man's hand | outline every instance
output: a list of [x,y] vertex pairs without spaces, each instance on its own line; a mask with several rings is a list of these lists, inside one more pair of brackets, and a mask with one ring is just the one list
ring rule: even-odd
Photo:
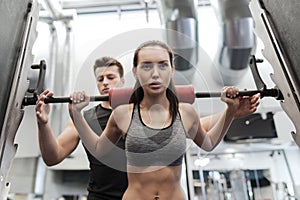
[[255,112],[260,103],[259,101],[260,97],[260,93],[256,93],[258,94],[251,96],[239,97],[239,101],[240,101],[238,109],[236,112],[234,116],[235,118],[239,118],[247,116]]
[[49,104],[45,104],[44,99],[45,101],[45,98],[53,96],[53,92],[48,90],[45,90],[40,94],[38,99],[36,103],[36,106],[35,111],[36,109],[37,122],[40,124],[44,124],[48,123],[49,118],[50,106]]

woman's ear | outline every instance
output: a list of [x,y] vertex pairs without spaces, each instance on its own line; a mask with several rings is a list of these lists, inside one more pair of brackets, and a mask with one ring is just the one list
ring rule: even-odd
[[132,72],[134,76],[134,77],[137,81],[137,76],[136,67],[132,67]]
[[172,70],[172,74],[174,75],[175,68],[173,64],[171,68]]

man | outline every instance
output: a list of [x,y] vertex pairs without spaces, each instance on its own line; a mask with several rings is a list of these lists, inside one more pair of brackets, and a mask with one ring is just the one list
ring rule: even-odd
[[[90,164],[90,174],[88,188],[88,200],[118,200],[122,198],[123,194],[127,187],[126,160],[124,150],[124,139],[119,139],[116,150],[109,153],[99,161],[92,156],[86,148],[85,148]],[[75,150],[79,143],[80,139],[79,135],[71,119],[67,124],[65,128],[56,139],[49,124],[49,119],[50,105],[44,103],[44,98],[53,96],[53,92],[46,90],[39,96],[36,106],[36,112],[38,127],[39,143],[42,157],[47,166],[55,165],[61,162]],[[124,71],[121,63],[115,59],[108,57],[103,57],[96,60],[94,66],[94,73],[100,95],[107,95],[110,88],[119,87],[124,84]],[[96,134],[100,134],[105,127],[112,110],[108,101],[103,101],[102,103],[84,112],[84,116],[90,126]]]

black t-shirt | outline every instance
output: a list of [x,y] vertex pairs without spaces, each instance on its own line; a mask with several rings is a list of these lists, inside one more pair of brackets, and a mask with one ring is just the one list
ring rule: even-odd
[[[91,155],[89,151],[85,148],[90,164],[90,175],[88,187],[89,192],[88,197],[89,200],[118,200],[122,199],[123,194],[126,189],[128,184],[127,180],[126,165],[125,145],[125,141],[121,138],[117,143],[115,147],[108,153],[102,157],[101,157],[100,161]],[[104,129],[111,113],[113,110],[104,108],[100,104],[84,112],[84,116],[89,125],[93,130],[96,134],[100,135]]]

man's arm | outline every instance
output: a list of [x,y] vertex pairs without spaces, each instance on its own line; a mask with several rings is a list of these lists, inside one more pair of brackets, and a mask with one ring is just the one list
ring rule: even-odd
[[48,166],[51,166],[59,163],[71,153],[77,146],[79,142],[79,137],[78,133],[73,124],[70,120],[66,126],[66,127],[58,137],[57,140],[50,126],[49,121],[50,105],[44,103],[45,98],[53,96],[53,92],[46,90],[39,96],[36,105],[36,113],[38,128],[38,133],[40,150],[44,161]]
[[[237,111],[234,116],[234,118],[238,118],[247,116],[255,112],[256,111],[258,106],[259,106],[259,101],[260,95],[259,93],[250,97],[240,97],[239,100],[240,101],[238,110]],[[216,113],[218,114],[211,115],[204,117],[200,118],[201,123],[203,128],[207,131],[210,130],[213,125],[218,121],[222,114],[223,113]]]
[[53,133],[49,124],[50,123],[42,124],[38,123],[38,128],[39,144],[42,157],[45,163],[49,166],[55,165],[59,163],[72,153],[74,150],[78,145],[80,139],[76,129],[75,128],[72,121],[69,121],[66,126],[66,127],[60,135],[56,138],[55,137]]

